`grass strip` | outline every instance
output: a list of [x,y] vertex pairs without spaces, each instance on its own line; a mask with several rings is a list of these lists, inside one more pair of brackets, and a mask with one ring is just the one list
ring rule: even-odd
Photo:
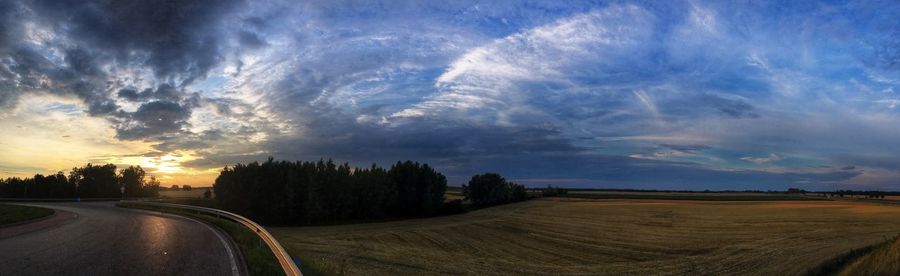
[[55,212],[51,209],[39,207],[17,205],[5,204],[0,204],[0,226],[4,225],[32,220],[52,215]]
[[120,207],[140,209],[170,213],[202,220],[210,223],[225,231],[235,242],[240,248],[248,269],[249,275],[285,275],[277,259],[262,239],[255,233],[238,223],[228,219],[220,218],[202,213],[195,212],[182,209],[124,203],[119,203],[115,205]]

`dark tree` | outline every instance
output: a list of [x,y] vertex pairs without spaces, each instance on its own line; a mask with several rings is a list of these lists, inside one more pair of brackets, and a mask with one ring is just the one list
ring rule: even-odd
[[524,186],[511,182],[507,182],[501,175],[494,173],[487,173],[476,175],[471,178],[467,185],[463,185],[463,194],[467,200],[470,200],[475,207],[484,207],[518,201],[527,199],[527,193]]
[[432,215],[439,212],[444,202],[444,195],[447,189],[446,178],[441,174],[431,168],[426,164],[420,165],[418,162],[407,161],[403,162],[399,162],[392,166],[388,173],[396,188],[398,200],[394,210],[396,213],[408,215]]
[[262,163],[239,164],[224,169],[215,181],[216,201],[222,208],[247,216],[262,223],[275,224],[307,224],[350,219],[366,219],[390,217],[428,216],[444,212],[444,193],[446,189],[446,178],[427,165],[410,162],[399,162],[387,170],[374,165],[368,168],[353,168],[346,164],[337,164],[330,160],[311,162],[298,161],[294,162],[270,160]]
[[142,196],[147,197],[158,197],[161,184],[155,176],[151,176],[149,181],[145,184],[142,190]]
[[87,164],[86,166],[78,168],[74,168],[70,174],[70,181],[74,181],[77,187],[77,194],[81,197],[120,197],[120,188],[118,182],[116,171],[116,166],[112,164],[108,164],[100,166],[95,166],[91,164]]
[[525,186],[515,183],[511,182],[509,183],[511,190],[510,201],[515,202],[527,200],[528,196]]
[[138,197],[143,195],[143,191],[145,183],[145,179],[146,174],[144,170],[139,166],[131,166],[124,169],[119,173],[120,180],[120,184],[125,188],[125,197]]
[[37,173],[34,177],[25,179],[15,178],[0,179],[0,197],[31,198],[71,198],[82,197],[86,198],[97,197],[104,197],[117,198],[121,196],[121,187],[126,187],[126,195],[130,197],[145,196],[157,196],[159,182],[154,180],[155,186],[148,186],[144,181],[146,174],[140,167],[132,166],[122,170],[117,173],[115,164],[97,165],[87,164],[86,166],[73,168],[68,177],[62,172],[45,176]]

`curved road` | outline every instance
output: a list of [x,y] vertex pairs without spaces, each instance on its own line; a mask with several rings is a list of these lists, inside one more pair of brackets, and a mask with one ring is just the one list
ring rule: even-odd
[[76,213],[77,217],[68,223],[0,240],[0,275],[235,275],[237,271],[234,254],[236,250],[224,234],[203,223],[194,220],[168,214],[115,207],[113,202],[83,203],[28,203],[23,205],[39,206]]

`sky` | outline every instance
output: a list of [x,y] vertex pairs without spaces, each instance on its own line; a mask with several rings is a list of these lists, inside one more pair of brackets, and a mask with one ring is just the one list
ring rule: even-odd
[[142,166],[166,184],[210,185],[224,166],[268,159],[299,160],[333,159],[359,167],[411,159],[430,164],[449,177],[449,185],[462,185],[473,173],[494,172],[529,186],[702,190],[785,189],[792,186],[812,190],[858,189],[900,190],[900,19],[900,3],[893,1],[267,1],[207,0],[162,2],[137,0],[80,1],[0,0],[0,177],[53,173],[91,162]]

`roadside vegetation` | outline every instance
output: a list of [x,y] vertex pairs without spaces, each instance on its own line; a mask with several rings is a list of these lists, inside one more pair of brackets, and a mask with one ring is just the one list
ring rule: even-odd
[[52,215],[55,212],[51,209],[39,207],[5,204],[0,204],[0,226],[32,220]]
[[98,165],[88,164],[82,167],[73,168],[68,176],[61,172],[46,176],[38,174],[30,178],[21,178],[13,177],[0,180],[0,197],[5,198],[118,198],[122,196],[121,187],[125,186],[125,196],[129,198],[140,197],[154,197],[158,196],[160,182],[155,177],[151,176],[147,180],[147,173],[139,166],[132,166],[119,170],[114,164]]
[[216,226],[225,231],[238,246],[242,254],[250,275],[284,275],[283,271],[278,261],[269,248],[256,234],[237,222],[200,213],[191,212],[179,209],[126,203],[119,203],[115,205],[120,207],[140,209],[170,213],[193,218],[208,222]]

